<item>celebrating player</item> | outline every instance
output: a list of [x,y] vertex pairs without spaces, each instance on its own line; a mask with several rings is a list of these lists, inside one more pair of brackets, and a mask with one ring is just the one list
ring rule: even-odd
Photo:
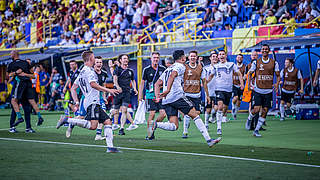
[[[241,102],[241,98],[243,93],[243,90],[240,89],[240,78],[235,72],[233,75],[233,92],[232,107],[232,111],[233,119],[236,120],[237,114],[238,110],[239,112]],[[243,56],[242,54],[238,54],[236,58],[237,63],[237,67],[242,75],[243,78],[244,76],[244,75],[246,67],[243,63]]]
[[106,138],[107,152],[120,152],[115,148],[113,147],[113,143],[112,122],[109,117],[101,107],[100,104],[100,91],[108,92],[114,95],[118,93],[118,90],[110,89],[103,87],[98,84],[98,77],[92,68],[95,62],[94,55],[92,51],[85,51],[82,55],[84,62],[84,66],[80,73],[80,74],[74,83],[71,89],[71,93],[73,98],[76,103],[74,111],[76,111],[79,107],[79,102],[76,90],[79,86],[81,90],[85,97],[84,102],[84,106],[87,113],[85,119],[68,118],[67,116],[63,115],[58,122],[56,128],[60,128],[63,124],[68,123],[72,125],[81,127],[86,128],[90,130],[95,130],[100,122],[104,124],[104,134]]
[[[262,107],[262,112],[255,129],[253,133],[254,137],[261,137],[259,131],[261,127],[264,123],[267,115],[268,109],[271,108],[272,95],[273,89],[277,92],[280,81],[280,74],[278,62],[270,58],[269,59],[269,54],[270,50],[269,45],[265,44],[261,48],[262,54],[262,58],[257,59],[257,61],[253,61],[252,65],[249,71],[248,81],[250,82],[251,77],[252,73],[255,73],[255,83],[253,93],[253,103],[254,109],[250,112],[248,117],[247,124],[251,124],[252,119],[256,113],[259,113]],[[277,77],[277,83],[273,85],[273,79],[275,73]]]
[[[206,141],[210,148],[211,147],[221,141],[221,138],[211,139],[205,126],[199,115],[194,107],[193,103],[185,97],[183,89],[183,78],[185,70],[186,69],[184,64],[186,60],[183,50],[177,50],[173,52],[173,57],[175,61],[173,65],[166,69],[159,79],[155,85],[155,89],[156,101],[159,102],[162,97],[162,103],[165,107],[166,113],[169,118],[169,122],[158,122],[154,124],[153,133],[157,127],[164,130],[173,131],[177,131],[179,123],[177,115],[179,110],[185,114],[189,115],[194,121],[197,127],[202,134]],[[160,94],[160,86],[163,85],[163,93]]]
[[221,126],[223,115],[226,114],[228,107],[232,94],[232,88],[233,80],[232,78],[234,73],[237,73],[239,77],[240,83],[240,88],[242,91],[244,87],[243,83],[243,79],[242,75],[235,64],[232,62],[227,62],[227,58],[226,53],[224,50],[220,50],[218,56],[220,62],[214,66],[212,73],[212,78],[208,79],[211,80],[215,75],[216,79],[216,91],[215,91],[218,104],[218,110],[216,115],[217,123],[217,134],[220,135],[222,134]]
[[[191,51],[190,50],[188,60],[189,58],[189,63],[185,64],[184,81],[184,89],[185,95],[193,104],[197,114],[200,115],[201,95],[201,78],[204,85],[204,88],[206,92],[208,92],[207,81],[205,80],[206,76],[206,72],[204,70],[203,72],[203,67],[201,63],[197,62],[198,58],[198,54],[197,51]],[[188,130],[190,123],[190,118],[186,113],[184,116],[183,133],[182,139],[183,138],[188,138]]]
[[288,110],[291,106],[291,104],[298,86],[298,80],[300,80],[300,88],[299,93],[303,94],[303,87],[304,87],[303,83],[303,79],[300,70],[299,70],[293,66],[294,62],[294,60],[288,57],[285,61],[285,67],[280,73],[280,77],[283,78],[283,85],[281,91],[280,113],[280,121],[283,121],[285,118],[285,108],[284,106],[286,102]]
[[[209,126],[209,117],[211,113],[212,120],[213,119],[215,119],[217,108],[218,110],[218,105],[216,99],[215,89],[216,83],[215,81],[216,77],[214,77],[207,83],[208,91],[209,92],[205,91],[206,95],[206,97],[208,97],[211,99],[206,98],[206,104],[205,121],[205,125],[207,128],[208,130]],[[211,62],[211,64],[207,66],[204,67],[207,75],[206,76],[206,80],[208,80],[210,76],[210,72],[212,72],[214,67],[214,65],[218,63],[218,54],[214,51],[212,51],[210,56],[209,58]],[[211,121],[213,122],[213,120]]]

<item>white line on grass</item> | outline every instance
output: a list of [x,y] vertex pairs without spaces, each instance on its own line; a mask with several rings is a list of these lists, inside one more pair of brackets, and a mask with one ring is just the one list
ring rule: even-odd
[[[297,163],[283,162],[279,161],[265,160],[249,158],[234,157],[230,156],[214,155],[208,154],[194,153],[184,152],[170,151],[160,150],[146,149],[134,148],[122,147],[118,147],[119,149],[128,150],[138,151],[153,152],[163,153],[174,154],[190,155],[195,156],[211,157],[229,159],[241,160],[250,161],[260,162],[277,164],[290,165],[296,166],[311,167],[320,168],[320,166],[318,165],[305,164]],[[106,146],[104,145],[98,145],[84,144],[72,143],[58,142],[50,141],[30,140],[23,139],[5,138],[0,138],[0,140],[14,141],[27,142],[39,143],[50,144],[69,145],[75,146],[92,147],[97,147],[106,148]]]

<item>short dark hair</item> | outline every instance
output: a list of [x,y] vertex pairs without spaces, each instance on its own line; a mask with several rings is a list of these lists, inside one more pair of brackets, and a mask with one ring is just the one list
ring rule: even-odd
[[220,50],[218,51],[220,52],[227,52],[223,49],[222,49]]
[[151,54],[151,56],[155,54],[160,56],[160,53],[157,51],[153,51]]
[[288,59],[290,63],[294,64],[294,62],[295,62],[293,58],[286,58],[287,61]]
[[262,47],[268,47],[269,50],[270,48],[271,47],[267,44],[263,44]]
[[210,53],[210,57],[211,56],[214,54],[218,55],[216,51],[211,51]]
[[74,60],[70,60],[69,64],[70,63],[76,63],[76,61]]
[[240,54],[237,55],[243,57],[243,56],[244,55],[240,53]]
[[165,60],[165,62],[168,62],[169,64],[173,64],[174,62],[173,58],[171,57],[167,57]]
[[93,53],[92,51],[84,51],[82,54],[82,58],[84,61],[85,62],[89,61],[90,57]]
[[120,61],[121,60],[123,56],[127,56],[129,59],[129,55],[125,54],[120,54],[118,58],[119,63]]
[[173,57],[174,61],[179,60],[183,55],[184,57],[184,51],[182,50],[175,50],[173,53]]
[[194,54],[198,55],[198,52],[195,50],[191,50],[190,52],[189,50],[189,55],[192,53],[196,53]]
[[100,60],[104,59],[100,56],[97,56],[94,58],[98,59],[102,59]]

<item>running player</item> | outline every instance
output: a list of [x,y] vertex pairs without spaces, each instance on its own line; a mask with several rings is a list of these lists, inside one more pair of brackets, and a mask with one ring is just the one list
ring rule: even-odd
[[299,70],[293,66],[294,62],[294,60],[288,57],[285,61],[285,68],[280,72],[280,76],[283,80],[283,85],[281,91],[280,113],[280,121],[283,121],[285,118],[285,108],[284,106],[286,102],[287,104],[287,108],[290,109],[294,96],[298,86],[298,80],[300,80],[300,88],[299,93],[303,94],[303,87],[304,87],[303,83],[303,79],[300,70]]
[[94,55],[92,51],[85,51],[81,54],[84,61],[84,66],[75,82],[71,89],[71,93],[73,98],[76,103],[74,111],[76,111],[79,107],[79,102],[76,90],[79,86],[81,90],[85,97],[84,102],[84,106],[87,113],[85,119],[68,118],[67,116],[63,115],[58,122],[56,128],[60,128],[63,124],[68,123],[72,125],[94,130],[96,129],[99,123],[104,123],[104,134],[106,138],[107,152],[120,152],[115,148],[113,147],[113,143],[112,122],[109,117],[101,107],[100,104],[100,91],[108,92],[114,95],[118,93],[118,90],[113,89],[109,89],[101,86],[97,83],[99,78],[92,68],[95,62]]
[[[243,90],[240,89],[240,80],[238,75],[234,73],[233,76],[233,92],[232,107],[232,111],[233,119],[236,120],[237,114],[238,110],[239,112],[241,102],[241,98],[243,93]],[[238,54],[236,58],[237,63],[237,67],[242,75],[242,77],[246,77],[244,75],[246,67],[243,63],[243,56],[242,54]]]
[[220,62],[214,66],[212,73],[212,79],[215,75],[216,79],[216,91],[215,91],[218,104],[218,110],[216,115],[217,123],[217,134],[222,135],[221,126],[223,115],[227,113],[228,106],[232,95],[232,88],[233,80],[232,78],[234,73],[237,73],[239,77],[240,83],[240,88],[242,91],[244,87],[242,74],[241,74],[236,65],[232,62],[227,62],[227,58],[226,53],[224,50],[220,50],[218,56]]
[[[218,107],[218,105],[216,99],[215,89],[216,83],[215,81],[216,77],[214,76],[211,81],[207,83],[208,91],[207,93],[205,90],[206,94],[206,104],[205,121],[205,125],[208,130],[209,128],[209,121],[210,113],[212,118],[211,122],[215,122],[214,121]],[[211,64],[204,67],[206,72],[206,78],[207,82],[210,76],[210,72],[212,72],[214,67],[214,65],[218,63],[218,55],[214,50],[209,57]],[[209,97],[210,99],[207,98]]]
[[[252,65],[249,71],[248,81],[250,82],[251,77],[252,73],[255,73],[255,83],[253,93],[253,101],[254,109],[249,114],[247,124],[251,124],[252,119],[257,112],[258,114],[262,108],[261,114],[259,117],[258,122],[254,131],[253,134],[256,137],[261,137],[261,134],[259,133],[260,127],[264,124],[268,111],[271,107],[272,98],[273,94],[273,91],[277,92],[279,87],[280,79],[280,74],[278,62],[270,58],[269,59],[269,54],[270,50],[269,45],[265,44],[261,48],[262,54],[262,58],[257,59],[257,61],[253,61]],[[274,74],[276,74],[277,78],[276,84],[273,84]]]
[[147,109],[149,112],[149,116],[147,122],[147,135],[146,139],[151,141],[155,137],[151,135],[152,131],[151,129],[154,118],[157,111],[159,111],[159,115],[156,120],[156,122],[164,121],[163,120],[166,116],[164,108],[161,103],[161,102],[157,103],[155,102],[154,85],[159,78],[161,74],[165,71],[165,67],[161,65],[159,65],[160,57],[160,56],[159,52],[152,52],[151,55],[151,65],[146,67],[143,69],[142,78],[139,89],[139,96],[138,100],[141,101],[143,100],[143,94],[144,86],[146,86],[146,93]]
[[[191,51],[190,50],[188,60],[189,58],[189,63],[185,64],[184,81],[184,89],[185,95],[193,104],[197,114],[200,115],[201,95],[201,80],[202,80],[205,91],[208,92],[207,81],[205,80],[206,76],[206,72],[203,69],[201,62],[197,62],[198,58],[198,54],[197,51]],[[184,116],[183,130],[183,134],[182,138],[188,138],[188,130],[190,123],[190,118],[186,113]]]
[[[98,82],[100,86],[105,87],[106,87],[106,80],[108,76],[107,72],[102,69],[103,64],[101,55],[95,58],[95,63],[94,68],[96,75],[97,73],[98,78]],[[105,112],[106,110],[106,105],[105,103],[107,102],[106,95],[108,93],[104,92],[100,92],[100,103],[101,107]],[[102,134],[102,130],[103,124],[101,123],[99,123],[98,127],[97,127],[95,140],[103,140],[106,138],[101,135]]]
[[[166,69],[159,79],[155,85],[155,90],[156,100],[158,103],[162,97],[162,103],[165,107],[166,113],[169,119],[169,122],[158,122],[154,124],[153,133],[157,127],[164,130],[173,131],[177,131],[179,123],[177,115],[179,110],[185,114],[189,115],[194,121],[197,127],[203,136],[210,148],[211,147],[221,141],[221,138],[211,139],[205,126],[199,115],[194,107],[192,102],[185,97],[183,89],[183,78],[185,70],[186,69],[184,64],[186,60],[183,50],[176,50],[173,54],[173,59],[176,61],[173,65]],[[163,84],[163,93],[160,94],[160,88]]]

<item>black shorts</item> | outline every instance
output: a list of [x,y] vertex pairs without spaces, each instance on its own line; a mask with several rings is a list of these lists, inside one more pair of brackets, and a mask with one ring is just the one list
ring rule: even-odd
[[154,100],[150,99],[147,99],[147,110],[150,111],[159,111],[161,109],[165,109],[163,106],[161,101],[158,103],[157,104]]
[[288,93],[281,91],[281,100],[282,100],[287,103],[292,103],[292,102],[294,98],[295,93]]
[[252,101],[252,105],[254,106],[258,106],[267,107],[268,109],[272,107],[271,102],[272,102],[272,98],[273,94],[272,93],[266,94],[261,94],[254,91],[253,92]]
[[195,98],[189,97],[187,96],[188,99],[192,102],[194,107],[195,107],[196,111],[200,111],[201,102],[201,98]]
[[219,105],[217,103],[216,96],[210,96],[210,102],[207,102],[206,107],[207,108],[212,108],[213,105]]
[[101,107],[99,104],[92,104],[87,108],[86,113],[85,121],[86,120],[98,120],[99,122],[100,123],[104,123],[107,119],[111,119],[110,118],[106,113]]
[[165,111],[168,117],[173,116],[178,116],[178,110],[179,110],[185,114],[188,114],[193,107],[193,103],[185,97],[184,97],[182,98],[181,98],[172,103],[166,104],[164,105],[165,109]]
[[232,90],[233,96],[233,97],[238,96],[238,99],[241,100],[243,94],[243,90],[241,90],[240,86],[239,88],[235,86],[233,86],[233,92]]
[[31,99],[35,99],[35,91],[33,87],[32,89],[32,83],[28,81],[19,81],[21,82],[16,82],[16,85],[13,91],[12,90],[13,94],[13,98],[15,98],[19,100],[21,100],[23,98]]
[[115,96],[113,100],[114,109],[120,109],[121,106],[126,106],[127,108],[130,103],[130,97],[131,99],[130,91],[123,91],[123,92]]
[[231,92],[219,91],[214,92],[216,93],[216,98],[217,102],[219,101],[223,101],[223,104],[227,106],[229,105],[230,100],[232,96],[232,93]]

